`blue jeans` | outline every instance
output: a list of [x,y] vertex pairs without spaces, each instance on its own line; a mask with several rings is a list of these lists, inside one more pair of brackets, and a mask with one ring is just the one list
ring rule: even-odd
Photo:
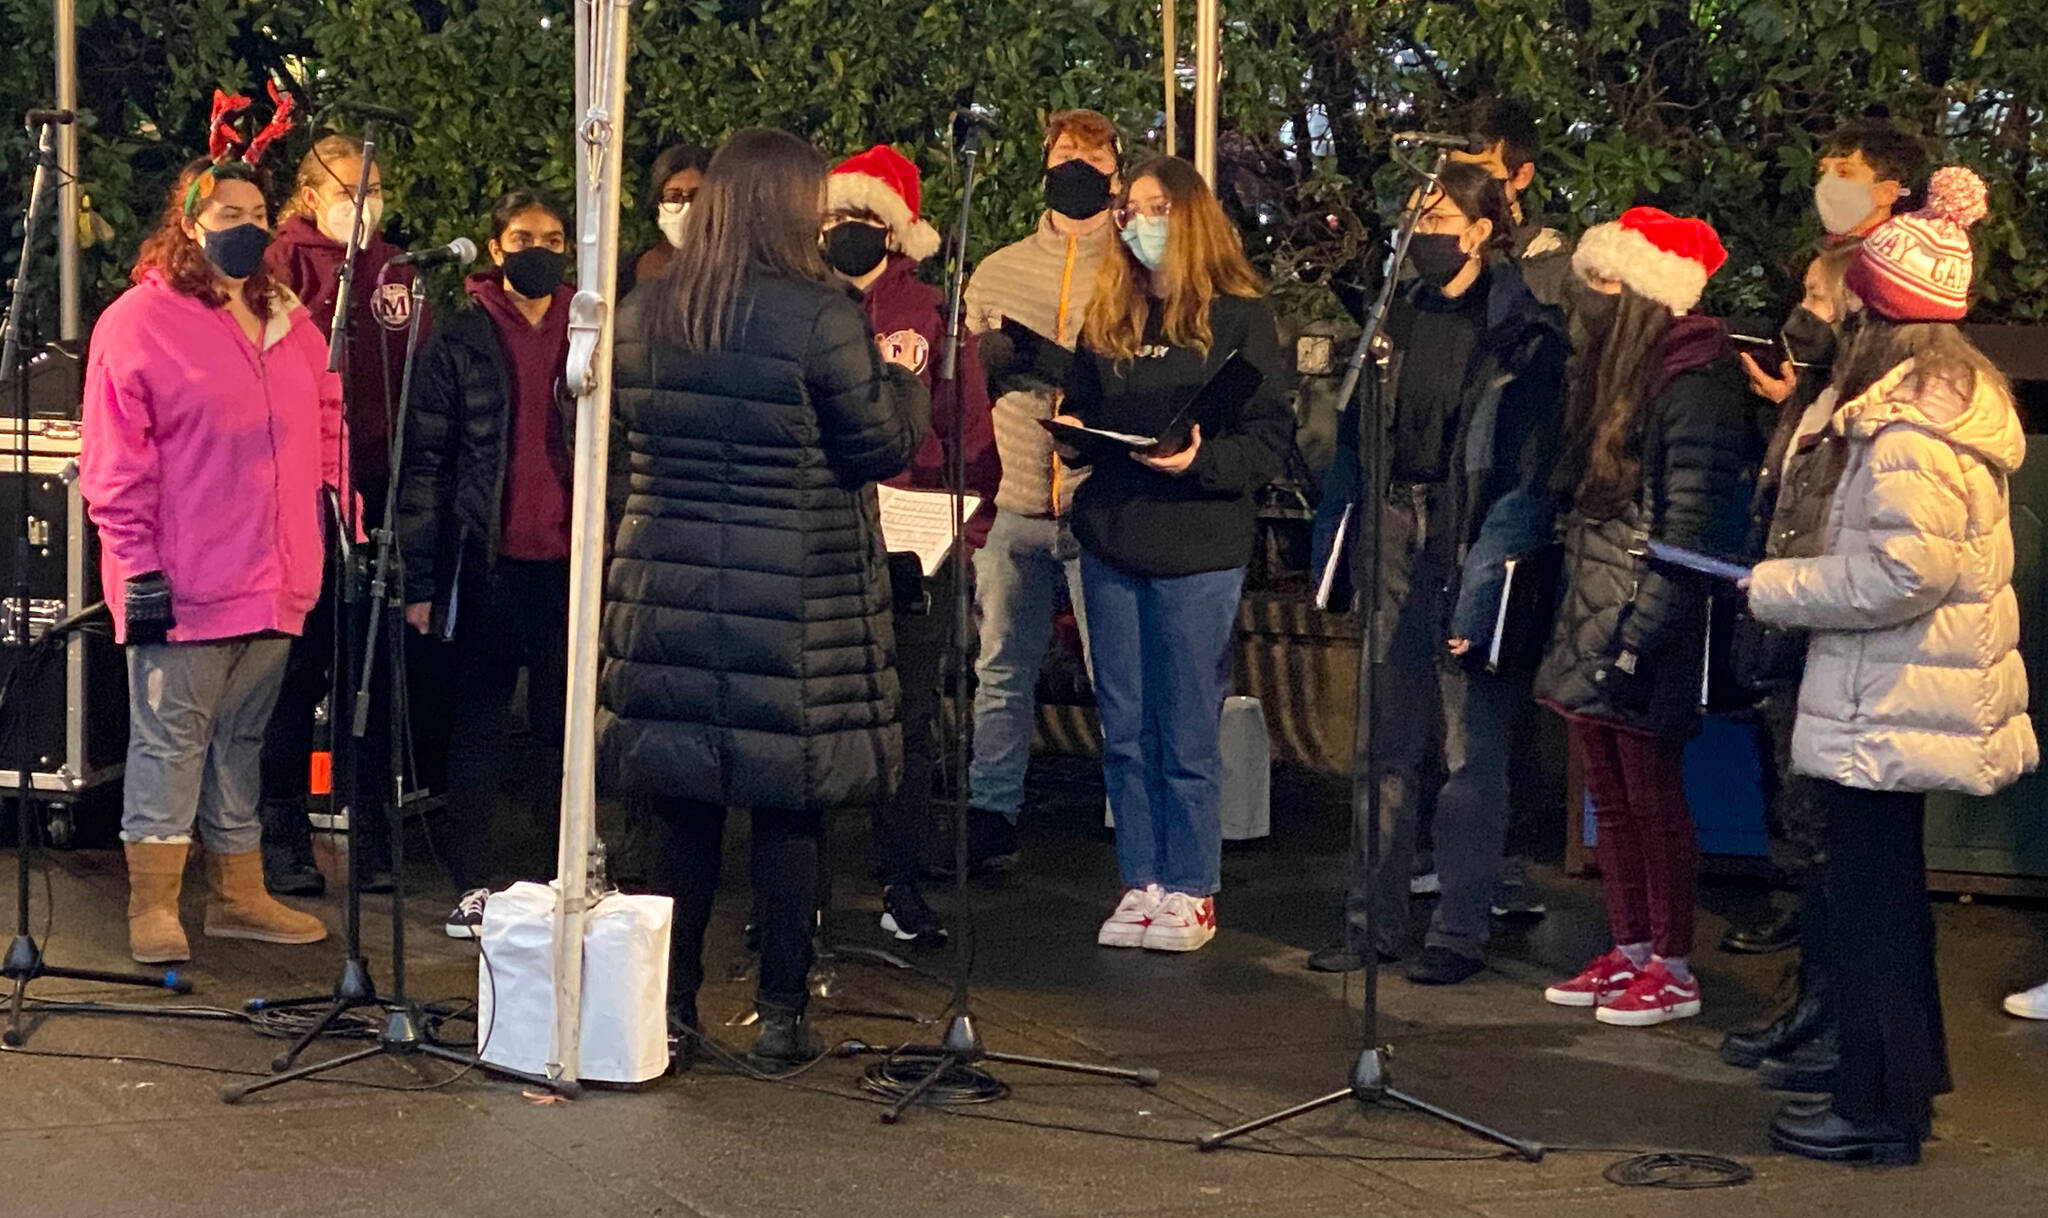
[[1080,550],[1066,521],[998,510],[985,546],[974,555],[977,600],[981,618],[970,782],[972,805],[1016,821],[1021,809],[1031,746],[1036,734],[1036,689],[1040,669],[1051,641],[1054,609],[1060,583],[1065,581],[1083,634],[1087,639],[1087,619],[1081,591]]
[[1221,888],[1221,710],[1228,688],[1231,642],[1245,575],[1243,568],[1167,578],[1134,577],[1084,554],[1082,568],[1096,693],[1104,735],[1104,775],[1115,826],[1121,883],[1135,888],[1157,883],[1168,891],[1208,897]]

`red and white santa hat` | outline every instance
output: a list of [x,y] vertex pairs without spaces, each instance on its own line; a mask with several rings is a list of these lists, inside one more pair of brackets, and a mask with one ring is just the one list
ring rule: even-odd
[[1653,207],[1634,207],[1623,213],[1617,220],[1590,228],[1581,238],[1573,257],[1573,267],[1582,275],[1621,282],[1636,293],[1666,306],[1676,314],[1688,313],[1698,302],[1708,280],[1728,259],[1715,230],[1703,220],[1674,216]]
[[941,239],[935,228],[920,218],[920,175],[915,165],[891,147],[878,144],[834,167],[828,178],[828,209],[864,209],[884,220],[896,241],[897,248],[914,260],[921,261],[940,249]]
[[1958,321],[1966,315],[1974,260],[1967,229],[1988,214],[1987,188],[1981,177],[1967,168],[1952,166],[1937,170],[1930,179],[1924,208],[1889,220],[1868,233],[1846,275],[1847,286],[1870,308],[1899,323]]

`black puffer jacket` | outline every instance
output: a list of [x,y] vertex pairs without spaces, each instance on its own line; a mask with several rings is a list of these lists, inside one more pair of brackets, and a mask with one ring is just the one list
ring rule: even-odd
[[[1707,318],[1686,318],[1675,324],[1664,348],[1668,382],[1644,408],[1638,444],[1645,488],[1619,516],[1596,521],[1575,510],[1566,523],[1566,590],[1536,683],[1537,698],[1560,712],[1666,736],[1688,736],[1697,726],[1705,642],[1706,578],[1650,564],[1636,552],[1646,536],[1718,556],[1738,553],[1746,540],[1749,499],[1762,446],[1753,418],[1746,376],[1721,343],[1709,359],[1669,375],[1676,338],[1704,339]],[[1636,655],[1634,677],[1612,671],[1624,651]]]
[[883,363],[860,306],[842,289],[760,275],[746,282],[729,350],[709,353],[662,340],[654,331],[658,301],[643,287],[621,306],[615,364],[618,434],[630,474],[605,591],[599,751],[601,772],[633,794],[677,795],[751,808],[827,809],[867,802],[892,787],[902,766],[890,594],[873,484],[904,470],[929,428],[929,393],[908,370]]
[[[511,377],[495,325],[483,307],[471,307],[458,312],[421,353],[410,398],[396,530],[405,565],[405,590],[408,603],[433,601],[439,621],[459,580],[485,578],[496,558],[503,520],[504,486],[512,411]],[[573,400],[558,381],[555,390],[562,453],[574,452]]]

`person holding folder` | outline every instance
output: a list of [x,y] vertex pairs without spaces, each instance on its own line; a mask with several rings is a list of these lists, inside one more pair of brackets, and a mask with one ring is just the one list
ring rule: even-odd
[[[1197,171],[1182,159],[1161,156],[1136,173],[1113,216],[1120,235],[1098,275],[1057,423],[1160,438],[1152,447],[1068,457],[1093,467],[1075,497],[1074,530],[1082,550],[1082,586],[1123,894],[1097,936],[1103,946],[1192,951],[1215,934],[1214,896],[1220,887],[1220,724],[1232,629],[1255,538],[1255,494],[1281,472],[1292,432],[1275,317],[1217,200]],[[1263,374],[1249,394],[1203,394],[1235,355]]]

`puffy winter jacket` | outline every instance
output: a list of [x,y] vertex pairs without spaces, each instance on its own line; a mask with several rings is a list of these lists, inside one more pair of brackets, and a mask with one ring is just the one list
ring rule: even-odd
[[1981,795],[1996,792],[2039,764],[2039,744],[2028,713],[2028,682],[2020,652],[2008,478],[2024,456],[2024,437],[2010,397],[1993,383],[1979,379],[1968,396],[1948,382],[1916,379],[1908,360],[1837,412],[1832,424],[1849,442],[1847,464],[1830,510],[1826,550],[1820,557],[1769,561],[1755,567],[1749,592],[1751,609],[1760,619],[1812,631],[1793,741],[1793,766],[1800,772],[1851,787],[1902,791],[1951,790]]
[[148,572],[162,572],[170,587],[176,624],[170,642],[198,642],[266,632],[298,634],[321,589],[324,563],[322,488],[346,485],[345,431],[339,382],[326,368],[326,343],[302,306],[289,294],[273,311],[259,344],[252,343],[231,314],[175,290],[154,272],[107,307],[93,329],[84,391],[80,488],[102,542],[102,575],[119,640],[126,641],[122,581]]
[[906,468],[929,426],[929,393],[909,370],[883,362],[859,304],[839,288],[760,275],[746,281],[729,349],[710,353],[664,340],[655,329],[660,301],[644,286],[621,306],[615,365],[617,408],[629,477],[607,581],[599,721],[601,772],[630,792],[784,809],[829,809],[867,802],[894,785],[902,764],[890,589],[873,484]]
[[[1751,488],[1763,441],[1754,426],[1746,378],[1726,352],[1679,374],[1645,407],[1640,445],[1644,490],[1619,516],[1597,520],[1575,511],[1566,524],[1566,589],[1536,683],[1537,698],[1563,714],[1600,720],[1656,735],[1687,736],[1697,727],[1705,643],[1707,588],[1702,577],[1648,563],[1638,552],[1646,537],[1721,556],[1736,553],[1744,543]],[[1615,678],[1610,671],[1624,651],[1635,655],[1635,679]],[[1616,696],[1609,682],[1627,691]]]

